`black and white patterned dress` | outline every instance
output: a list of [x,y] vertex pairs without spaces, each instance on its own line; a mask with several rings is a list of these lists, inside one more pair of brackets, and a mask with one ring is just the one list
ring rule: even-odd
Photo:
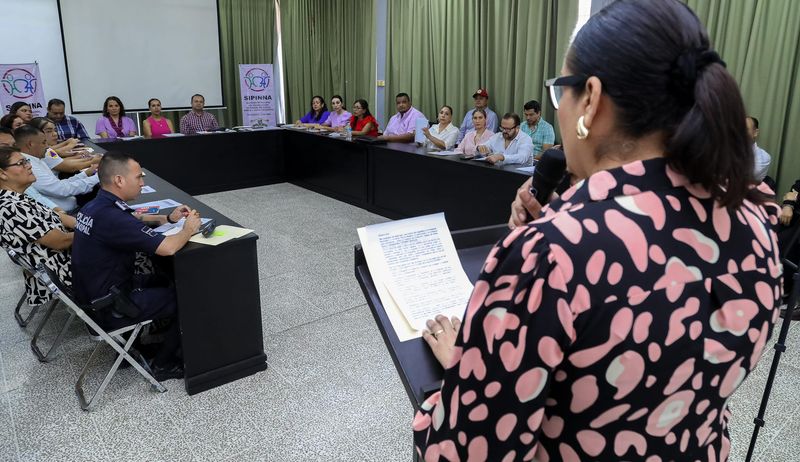
[[[67,232],[57,214],[26,195],[7,190],[0,190],[0,244],[5,248],[9,248],[16,251],[34,267],[41,263],[55,271],[66,284],[71,285],[71,260],[69,251],[61,251],[48,248],[41,245],[36,242],[51,230],[56,229]],[[42,285],[31,275],[26,275],[27,302],[31,305],[38,305],[49,301],[52,297],[46,287]]]

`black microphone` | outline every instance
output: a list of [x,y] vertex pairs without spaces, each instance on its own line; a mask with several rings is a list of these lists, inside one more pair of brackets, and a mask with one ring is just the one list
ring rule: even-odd
[[555,189],[561,182],[565,176],[566,168],[566,161],[564,153],[561,149],[555,148],[550,148],[545,151],[534,168],[530,192],[542,206],[546,205],[549,201]]

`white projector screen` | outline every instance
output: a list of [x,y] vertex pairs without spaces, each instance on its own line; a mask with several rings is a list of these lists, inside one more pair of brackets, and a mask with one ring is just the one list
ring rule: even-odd
[[107,96],[114,95],[121,99],[127,111],[146,110],[148,98],[160,98],[163,108],[190,108],[191,96],[196,93],[204,95],[207,107],[222,106],[218,13],[217,0],[60,0],[59,5],[72,110],[76,113],[100,112]]

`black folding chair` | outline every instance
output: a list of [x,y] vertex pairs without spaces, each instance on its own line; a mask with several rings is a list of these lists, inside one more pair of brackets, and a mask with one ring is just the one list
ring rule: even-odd
[[[45,354],[39,346],[39,338],[58,304],[58,300],[56,297],[42,305],[33,307],[31,311],[26,318],[21,318],[20,311],[22,305],[25,304],[26,294],[24,292],[15,309],[15,317],[19,325],[24,328],[28,325],[37,311],[42,307],[46,307],[45,315],[39,323],[30,342],[31,349],[40,362],[51,362],[56,356],[57,348],[61,343],[72,322],[75,318],[75,314],[71,312],[69,317],[62,327],[57,336]],[[35,270],[24,258],[14,250],[6,248],[6,252],[11,260],[22,269],[24,273],[34,274]]]
[[[34,274],[36,278],[76,315],[99,335],[103,341],[98,343],[81,372],[76,384],[75,389],[82,409],[87,411],[97,404],[108,384],[115,374],[124,359],[151,384],[151,391],[163,392],[168,390],[152,376],[152,372],[146,362],[131,347],[141,331],[142,327],[152,322],[152,320],[146,320],[108,332],[97,324],[87,311],[97,313],[97,309],[77,303],[71,289],[50,269],[43,265],[38,265]],[[117,357],[99,387],[87,401],[84,390],[84,383],[89,367],[100,348],[104,343],[109,345],[117,352]],[[111,305],[101,309],[112,309]],[[122,336],[129,334],[127,339]]]

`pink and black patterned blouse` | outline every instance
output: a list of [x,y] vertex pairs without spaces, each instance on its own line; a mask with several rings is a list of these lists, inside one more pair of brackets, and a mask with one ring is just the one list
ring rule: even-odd
[[777,222],[778,206],[746,204],[732,211],[719,207],[707,192],[667,166],[665,159],[653,159],[594,174],[562,195],[539,220],[511,232],[488,256],[467,308],[456,345],[455,360],[446,371],[442,389],[427,400],[413,421],[416,448],[424,460],[474,461],[681,460],[726,461],[730,450],[727,401],[760,359],[777,317],[781,272],[774,226]]

